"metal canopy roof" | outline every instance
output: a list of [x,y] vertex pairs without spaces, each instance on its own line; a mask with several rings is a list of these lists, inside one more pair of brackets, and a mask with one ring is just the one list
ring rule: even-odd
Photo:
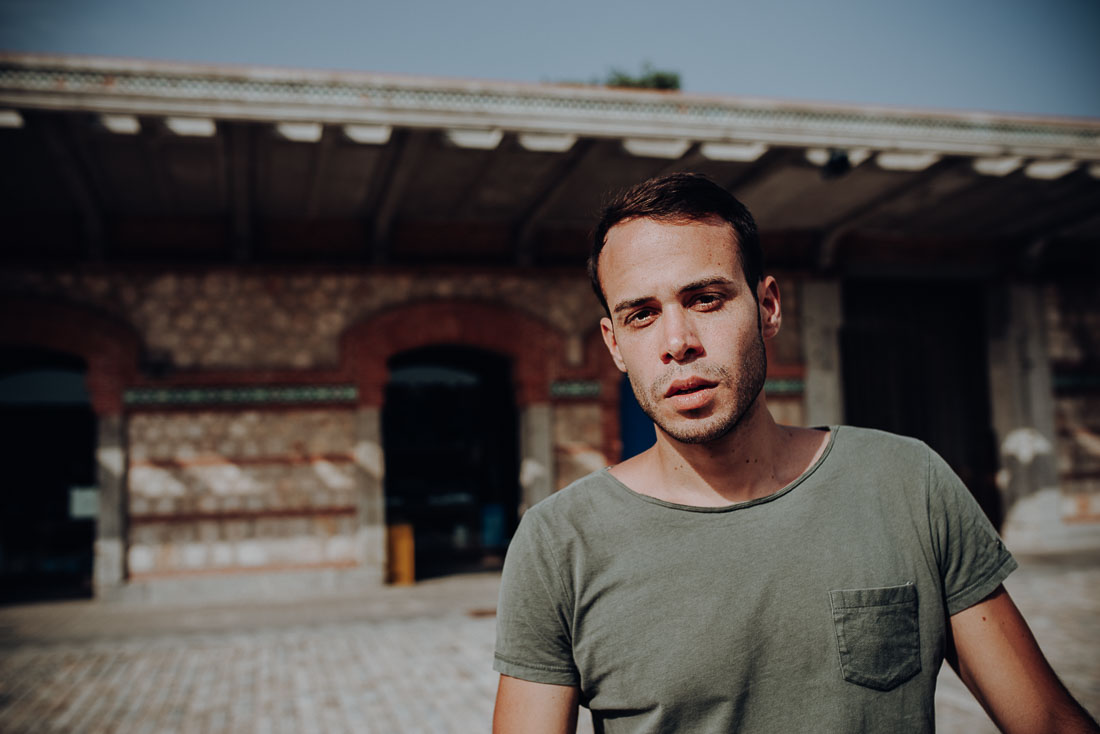
[[358,261],[375,264],[576,265],[584,259],[588,230],[605,192],[671,170],[700,170],[731,189],[756,214],[772,264],[813,269],[903,266],[931,262],[987,270],[1094,265],[1100,237],[1100,122],[803,104],[577,86],[534,85],[294,70],[241,69],[89,58],[0,55],[0,154],[4,162],[2,259],[205,262]]

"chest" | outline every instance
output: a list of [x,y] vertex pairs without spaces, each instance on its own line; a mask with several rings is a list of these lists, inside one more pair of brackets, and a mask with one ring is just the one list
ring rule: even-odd
[[910,533],[905,522],[873,522],[857,514],[812,511],[774,516],[668,526],[642,527],[593,544],[585,558],[575,563],[576,595],[573,635],[574,656],[582,677],[582,688],[594,708],[656,708],[668,701],[749,706],[749,700],[772,700],[845,685],[841,668],[835,591],[913,586],[912,622],[917,635],[919,655],[924,665],[937,667],[943,644],[943,615],[937,576],[915,528]]

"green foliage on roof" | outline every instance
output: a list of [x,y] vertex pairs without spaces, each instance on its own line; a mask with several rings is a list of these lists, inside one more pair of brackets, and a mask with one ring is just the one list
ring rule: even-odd
[[644,62],[640,74],[635,75],[614,67],[600,83],[608,87],[668,90],[681,90],[680,72],[658,69],[648,62]]

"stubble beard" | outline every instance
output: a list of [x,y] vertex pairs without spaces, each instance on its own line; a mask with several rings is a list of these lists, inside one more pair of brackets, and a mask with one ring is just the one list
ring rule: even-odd
[[660,415],[657,408],[669,385],[681,375],[671,372],[664,375],[648,388],[637,384],[632,378],[631,385],[639,405],[646,414],[663,432],[676,441],[687,444],[705,444],[719,440],[737,428],[762,391],[766,379],[767,363],[766,354],[762,335],[758,333],[743,363],[740,375],[734,376],[729,369],[721,365],[692,370],[693,374],[712,380],[731,391],[734,397],[733,404],[725,413],[696,418],[686,418],[679,416],[672,418]]

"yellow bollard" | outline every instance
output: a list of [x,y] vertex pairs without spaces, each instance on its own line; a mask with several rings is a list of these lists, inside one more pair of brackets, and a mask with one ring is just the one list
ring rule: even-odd
[[415,581],[415,550],[413,526],[407,523],[387,526],[387,583],[395,585],[413,585]]

